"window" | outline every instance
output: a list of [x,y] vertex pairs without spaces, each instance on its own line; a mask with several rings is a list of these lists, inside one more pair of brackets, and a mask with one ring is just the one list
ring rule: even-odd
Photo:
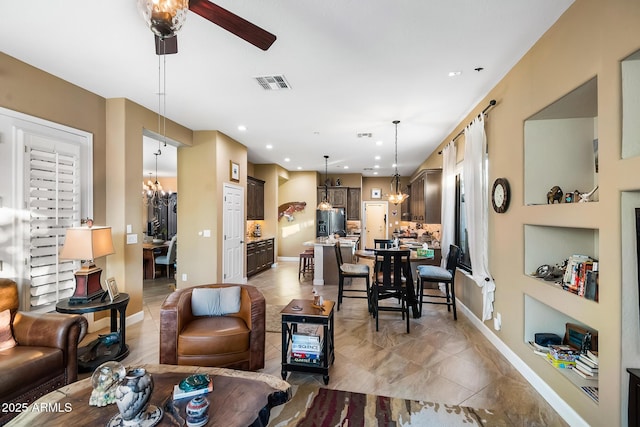
[[471,272],[471,262],[469,252],[469,247],[466,217],[464,201],[464,181],[462,171],[456,175],[456,210],[455,215],[456,219],[455,238],[455,244],[461,249],[461,257],[459,263],[459,268]]

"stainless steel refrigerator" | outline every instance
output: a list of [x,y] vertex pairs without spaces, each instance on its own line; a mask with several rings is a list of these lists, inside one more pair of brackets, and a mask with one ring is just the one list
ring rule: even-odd
[[345,208],[334,208],[327,211],[317,210],[316,217],[317,230],[316,235],[318,237],[325,237],[331,235],[338,234],[341,236],[346,236],[346,219]]

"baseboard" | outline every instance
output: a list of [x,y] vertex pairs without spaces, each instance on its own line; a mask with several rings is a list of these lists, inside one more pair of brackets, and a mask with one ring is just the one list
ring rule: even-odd
[[285,262],[289,261],[293,262],[297,262],[299,261],[299,257],[278,257],[277,260],[280,261]]
[[583,426],[587,427],[590,425],[569,405],[545,382],[515,353],[501,340],[477,317],[463,304],[456,298],[456,307],[464,313],[471,322],[491,343],[523,376],[570,426]]

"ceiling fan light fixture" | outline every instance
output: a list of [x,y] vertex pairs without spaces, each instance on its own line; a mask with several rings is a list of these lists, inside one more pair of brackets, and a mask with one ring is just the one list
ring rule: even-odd
[[186,18],[189,7],[189,0],[138,0],[138,8],[143,18],[153,33],[161,38],[165,38],[174,36],[176,32],[180,30]]

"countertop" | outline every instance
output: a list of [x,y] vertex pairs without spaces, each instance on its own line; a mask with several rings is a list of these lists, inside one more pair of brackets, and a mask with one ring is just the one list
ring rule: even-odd
[[333,238],[334,239],[324,238],[317,238],[314,240],[304,242],[304,246],[335,246],[335,242],[340,242],[340,246],[354,246],[358,241],[360,237],[342,237],[337,239]]
[[248,237],[246,238],[245,243],[254,243],[269,240],[275,238],[272,236],[263,236],[259,237]]

